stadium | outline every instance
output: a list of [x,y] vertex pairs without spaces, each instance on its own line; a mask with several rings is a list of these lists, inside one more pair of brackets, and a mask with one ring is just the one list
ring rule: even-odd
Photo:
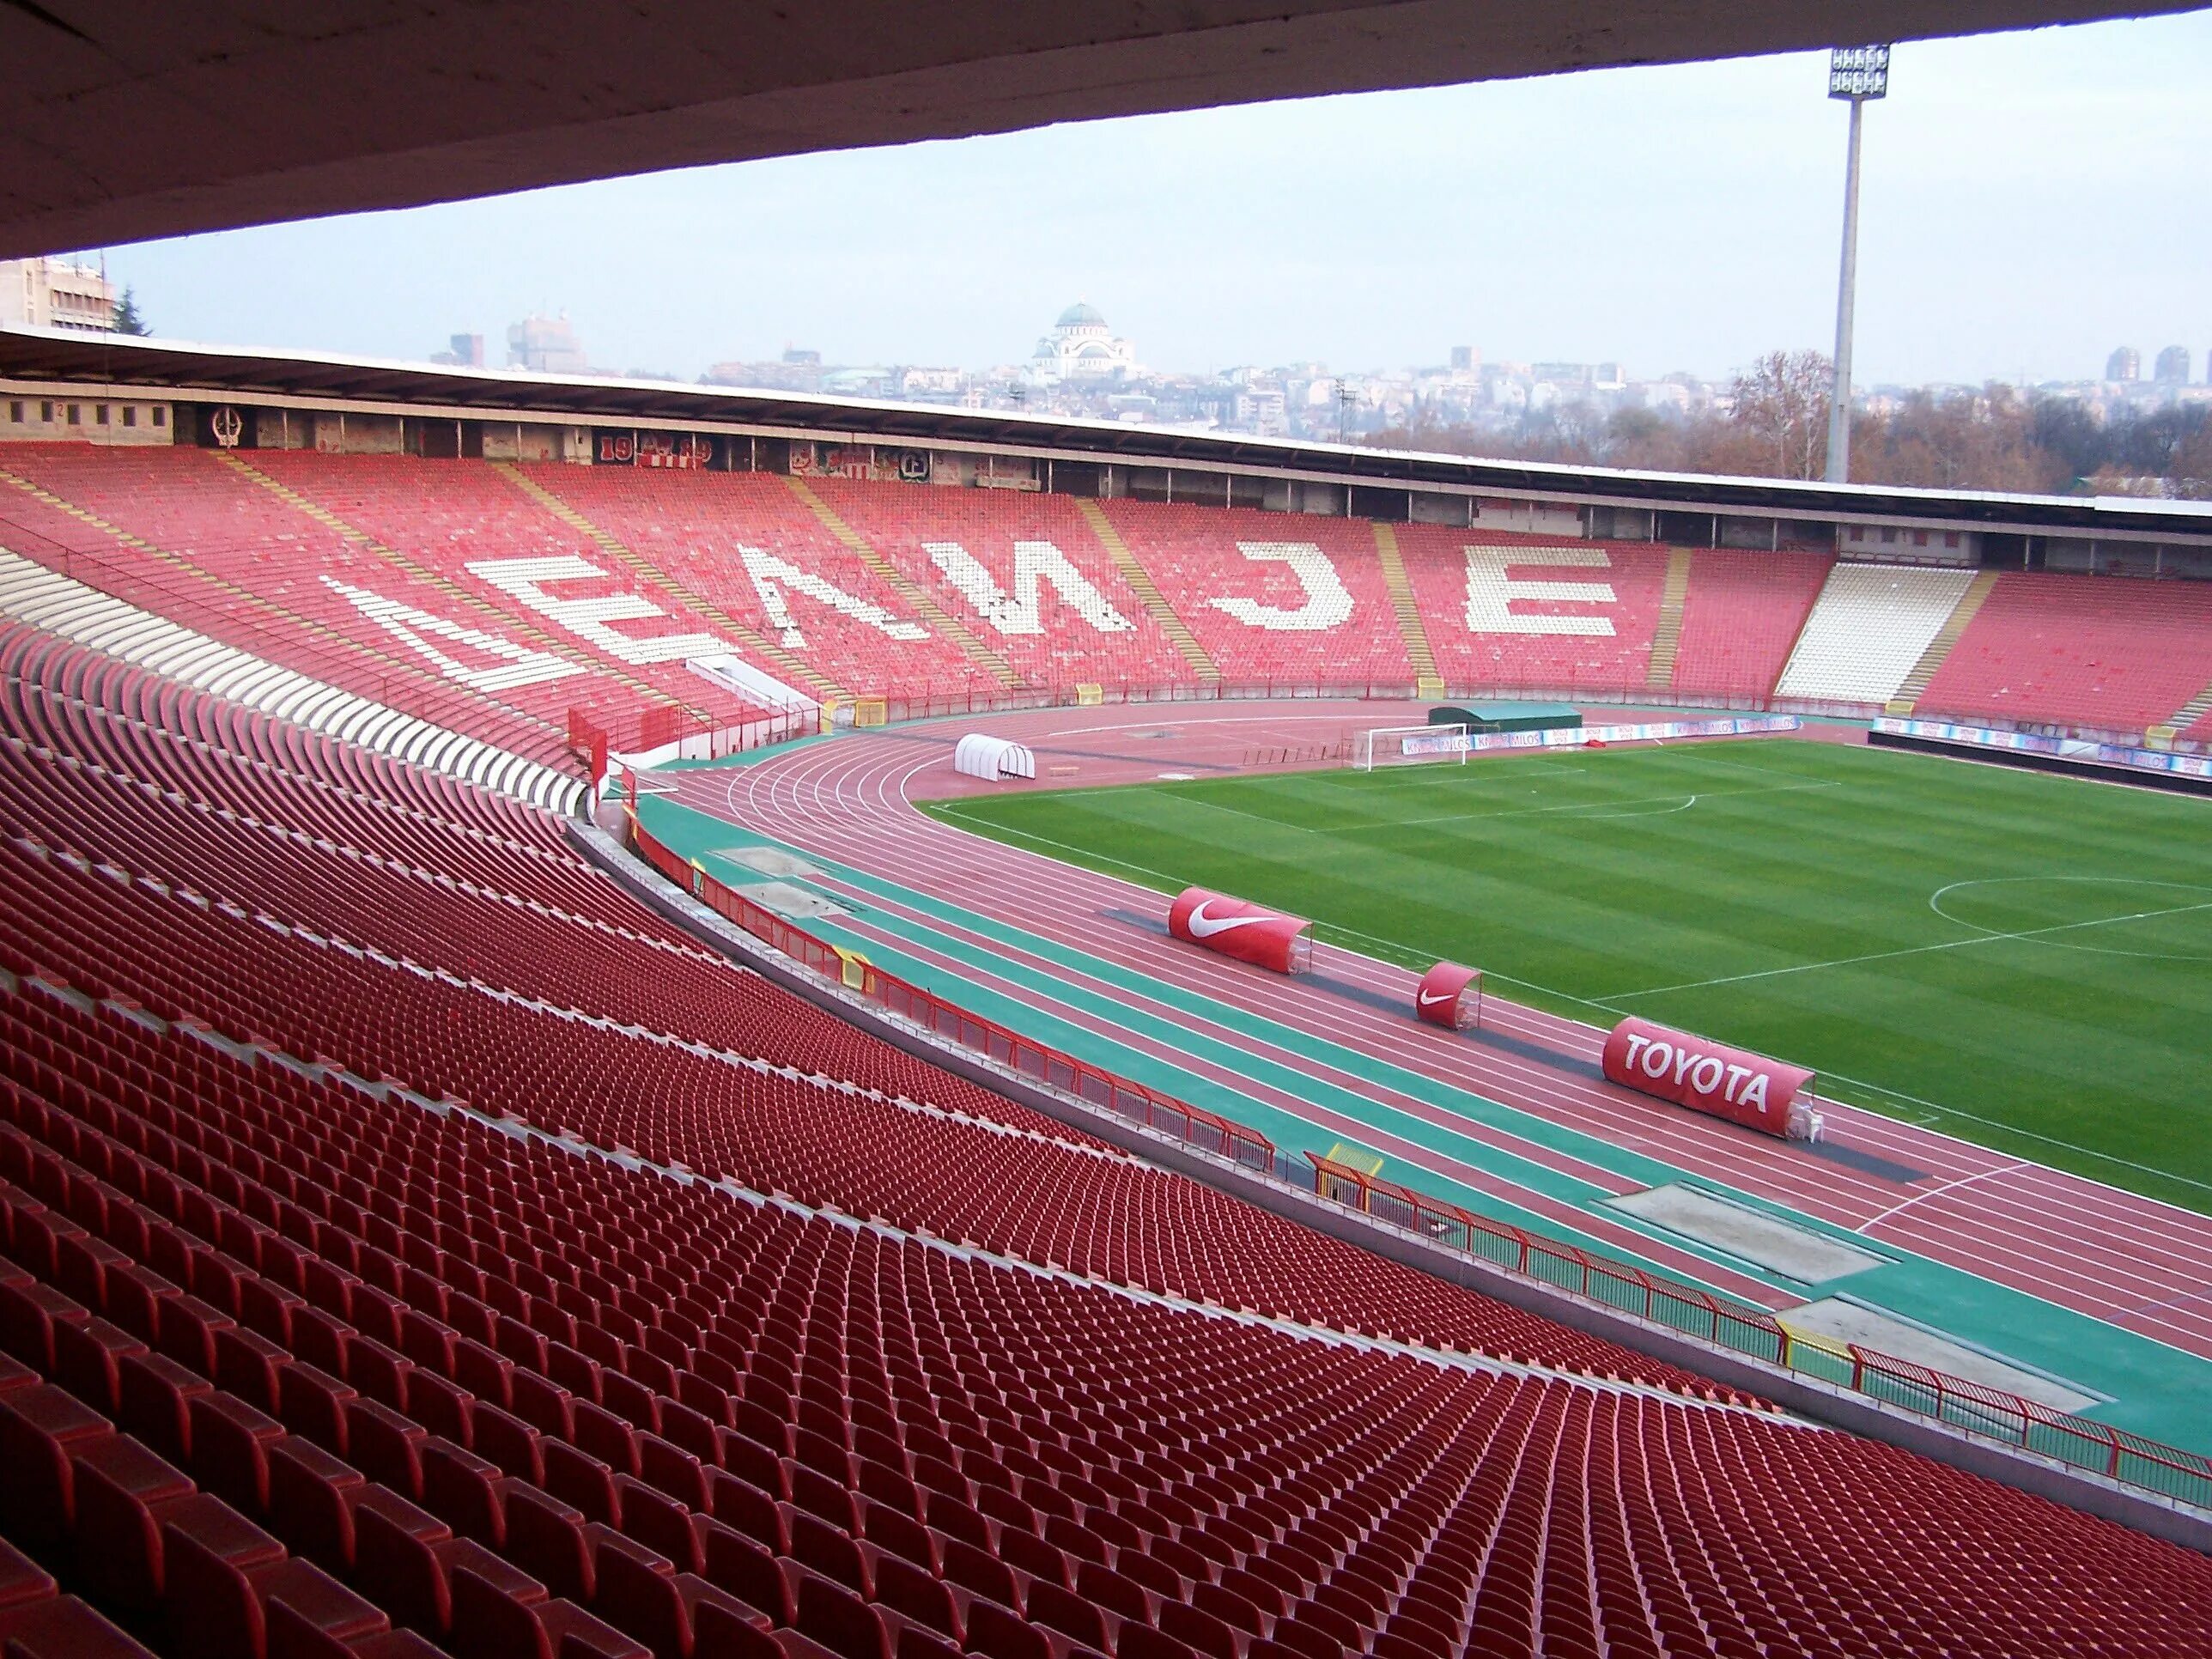
[[[0,1635],[7,1655],[670,1659],[1425,1659],[1426,1656],[2179,1655],[2212,1650],[2212,1146],[2198,1123],[2212,975],[2212,507],[2167,500],[2011,495],[1610,471],[655,382],[440,368],[0,326]],[[63,166],[0,204],[0,249],[245,222],[688,161],[1308,91],[1532,73],[1591,61],[1576,17],[1491,40],[1424,8],[1374,7],[1047,40],[1022,64],[822,55],[807,131],[770,118],[799,84],[685,85],[672,57],[586,117],[542,76],[473,129],[406,85],[342,133],[270,131],[258,154],[146,142],[91,188]],[[280,106],[392,51],[341,37],[307,63],[215,52],[149,72],[142,137],[244,77]],[[1620,19],[1613,62],[1808,45],[1820,22],[1783,7],[1759,21]],[[2052,21],[2032,5],[1875,19],[1905,34]]]

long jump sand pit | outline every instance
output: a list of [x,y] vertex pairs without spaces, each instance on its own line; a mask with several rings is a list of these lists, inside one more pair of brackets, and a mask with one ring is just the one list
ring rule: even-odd
[[1996,1357],[1844,1297],[1834,1297],[1784,1311],[1776,1316],[1786,1329],[1862,1347],[2072,1413],[2100,1402],[2097,1398],[2039,1373],[2026,1370]]
[[1808,1285],[1819,1285],[1887,1263],[1888,1258],[1807,1226],[1794,1224],[1761,1210],[1680,1183],[1671,1183],[1607,1200],[1607,1206]]

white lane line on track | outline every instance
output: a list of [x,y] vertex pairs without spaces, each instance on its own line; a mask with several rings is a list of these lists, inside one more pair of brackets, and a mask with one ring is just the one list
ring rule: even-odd
[[[1502,1176],[1445,1147],[1382,1127],[1278,1085],[1264,1086],[1270,1108],[1334,1135],[1360,1134],[1376,1139],[1410,1168],[1548,1217],[1553,1222],[1666,1267],[1714,1291],[1765,1307],[1778,1288],[1742,1273],[1730,1262],[1683,1250],[1674,1242],[1651,1236],[1601,1209],[1584,1206]],[[1066,999],[1066,985],[1056,979],[1024,981],[1008,979],[1002,971],[983,973],[1033,997],[1044,993],[1036,1005],[1103,1036],[1116,1036],[1103,1017]],[[1239,1075],[1233,1065],[1178,1048],[1169,1039],[1146,1036],[1139,1044],[1170,1065],[1214,1082],[1234,1083]],[[883,926],[860,930],[896,949],[939,959],[939,965],[965,974],[971,973],[925,919],[929,938],[921,942]],[[1395,1107],[1402,1115],[1483,1146],[1495,1146],[1492,1127],[1470,1120],[1471,1128],[1428,1121],[1420,1113]],[[1602,1192],[1607,1189],[1589,1176],[1539,1163]],[[1485,1176],[1509,1189],[1492,1194],[1482,1183]],[[1532,1154],[1497,1148],[1527,1159]],[[1741,1285],[1723,1282],[1732,1274]]]
[[[1987,1117],[1838,1073],[1825,1070],[1820,1074],[1832,1083],[1839,1083],[1924,1108],[1945,1116],[1972,1121],[2009,1134],[2017,1135],[2150,1176],[2212,1193],[2212,1183]],[[2200,1224],[2205,1221],[2203,1212],[2156,1197],[2124,1189],[2111,1188],[2141,1202],[2168,1209]],[[1972,1148],[1982,1146],[1940,1130],[1929,1132]],[[2076,1179],[2103,1188],[2108,1186],[2087,1176],[2073,1176]],[[1905,1121],[1881,1113],[1881,1120],[1895,1122]],[[2071,1172],[2051,1171],[2063,1176]]]
[[[960,831],[921,820],[902,799],[895,803],[884,799],[890,790],[904,783],[920,768],[911,768],[896,783],[882,775],[881,767],[865,774],[859,766],[846,766],[834,781],[819,775],[800,780],[778,778],[775,785],[802,836],[836,833],[827,827],[833,824],[852,833],[856,816],[908,831],[919,825],[921,834],[902,833],[896,838],[915,860],[933,866],[948,856],[937,849],[949,843],[951,858],[973,857],[969,842]],[[2064,1196],[2055,1197],[2057,1206],[2087,1214],[2112,1200],[2130,1206],[2141,1204],[2172,1212],[2201,1228],[2203,1218],[2170,1205],[2039,1167],[2039,1175],[2058,1183]],[[1924,1147],[1914,1152],[1911,1138],[1893,1118],[1859,1112],[1853,1116],[1870,1129],[1869,1139],[1879,1144],[1886,1139],[1906,1147],[1905,1155],[1929,1158]],[[1553,1025],[1579,1038],[1595,1036],[1589,1029],[1533,1009],[1516,1012],[1515,1019],[1529,1030],[1549,1032]],[[1987,1150],[1946,1133],[1921,1132],[1919,1140],[1955,1147],[1973,1157],[1987,1157]],[[882,845],[854,832],[840,837],[854,842],[854,856],[865,863],[870,854],[884,851]],[[2123,1233],[2142,1227],[2142,1217],[2125,1212],[2112,1214],[2111,1220]],[[1710,1163],[1698,1150],[1674,1147],[1668,1152],[1676,1162]],[[1111,879],[1084,872],[1084,878],[1108,887],[1111,896],[1127,899],[1127,890]],[[1987,1233],[1972,1241],[1986,1247],[1991,1241]],[[805,794],[812,796],[813,811],[805,810]],[[1564,997],[1560,1000],[1589,1006],[1588,1000]],[[1401,950],[1412,951],[1395,941],[1378,941]],[[1064,882],[1066,868],[1054,861]],[[1948,1109],[1926,1102],[1930,1109]],[[2076,1199],[2090,1200],[2087,1209]]]
[[1862,1234],[1924,1201],[1964,1187],[2029,1167],[2029,1160],[2018,1160],[2010,1164],[1997,1166],[1975,1173],[1954,1178],[1918,1193],[1862,1223],[1851,1231]]
[[[1826,1073],[1836,1081],[1890,1098],[1902,1100],[1927,1109],[2029,1138],[2040,1142],[2142,1173],[2212,1191],[2212,1185],[2054,1137],[2023,1129],[1865,1080],[1832,1072]],[[881,793],[885,785],[879,773],[869,775],[877,777],[878,795],[872,799],[863,793],[858,802],[866,815],[889,825],[911,826],[915,817],[911,803],[904,799],[906,787],[913,776],[930,763],[923,762],[908,765],[896,780],[899,805],[906,811],[885,810],[890,805]],[[836,793],[823,800],[823,781],[818,776],[809,779],[820,810],[810,813],[793,809],[796,818],[819,832],[827,823],[850,822],[855,803],[851,795]],[[1856,1125],[1871,1143],[1899,1150],[1901,1156],[1912,1156],[1926,1163],[1926,1154],[1906,1143],[1899,1148],[1897,1136],[1891,1131],[1900,1121],[1886,1114],[1870,1113],[1862,1107],[1856,1110],[1865,1115]],[[1491,977],[1566,1002],[1617,1015],[1626,1013],[1625,1010],[1501,973],[1492,973]],[[1434,956],[1400,941],[1387,939],[1348,928],[1331,927],[1324,929],[1383,946],[1418,959]],[[2135,1194],[2127,1194],[2126,1200],[2152,1204],[2201,1224],[2201,1216],[2167,1201]],[[1977,1142],[1967,1141],[1948,1133],[1936,1131],[1934,1137],[1976,1156],[1987,1155],[1989,1149]],[[1101,857],[1103,860],[1157,877],[1170,889],[1176,884],[1175,878],[1164,873]],[[787,781],[795,800],[799,783],[778,776],[770,787],[781,791]],[[1595,1036],[1598,1032],[1564,1021],[1576,1036]],[[852,756],[840,768],[839,777],[851,771],[860,757]],[[2118,1191],[2100,1183],[2087,1183],[2101,1194],[2115,1194]],[[1670,1154],[1678,1160],[1686,1155],[1677,1148]],[[1060,845],[1046,838],[1036,837],[1048,845]],[[749,794],[757,779],[747,778]],[[833,787],[840,791],[848,787],[841,781]],[[1549,1030],[1540,1024],[1534,1027],[1541,1033]],[[854,856],[866,857],[866,849],[859,849]],[[1540,1015],[1540,1019],[1549,1020],[1558,1017]],[[1064,850],[1081,854],[1081,849],[1069,848]],[[1835,1103],[1850,1110],[1850,1103]],[[2108,1204],[2101,1196],[2099,1202]]]
[[[2130,1306],[2141,1306],[2143,1295],[2169,1289],[2172,1281],[2150,1279],[2121,1269],[2120,1277],[2131,1282],[2127,1287],[2074,1271],[2065,1264],[2026,1255],[2001,1243],[2004,1234],[1975,1236],[1961,1233],[1959,1226],[1936,1223],[1937,1233],[1959,1236],[1967,1252],[1966,1261],[1956,1264],[1987,1277],[1992,1262],[1987,1258],[1975,1259],[1973,1250],[1996,1250],[1998,1255],[2021,1262],[2039,1289],[2047,1298],[2057,1292],[2063,1305],[2066,1290],[2089,1300],[2090,1305],[2075,1310],[2088,1316],[2108,1320],[2117,1310],[2126,1311],[2114,1298],[2125,1296]],[[1992,1166],[1960,1178],[1961,1182],[1981,1179],[2004,1166]],[[1660,1154],[1680,1164],[1686,1161],[1678,1149],[1664,1149]],[[1805,1200],[1784,1193],[1773,1195],[1803,1210]],[[1839,1228],[1849,1224],[1842,1218],[1829,1217]]]
[[[2066,1279],[2078,1279],[2082,1289],[2079,1293],[2094,1297],[2088,1307],[2081,1307],[2081,1311],[2093,1316],[2102,1316],[2112,1309],[2112,1291],[2116,1288],[2095,1279],[2080,1279],[2078,1274],[2066,1274]],[[2077,1176],[2057,1176],[2054,1172],[2042,1171],[2042,1175],[2051,1175],[2051,1179],[2057,1179],[2064,1183],[2070,1192],[2075,1185],[2087,1194],[2104,1194],[2107,1197],[2124,1197],[2112,1189],[2078,1181]],[[2046,1294],[2059,1294],[2059,1301],[2066,1301],[2066,1295],[2057,1283],[2051,1283],[2051,1268],[2054,1265],[2049,1261],[2036,1261],[2031,1256],[2021,1256],[2021,1261],[2030,1261],[2042,1277],[2042,1283],[2046,1283]],[[1978,1237],[1972,1237],[1969,1234],[1960,1234],[1960,1238],[1970,1251],[1978,1248],[1990,1248],[1991,1237],[2007,1237],[2003,1232],[1994,1232],[1984,1220],[1984,1231]],[[1987,1148],[1972,1148],[1965,1141],[1958,1141],[1958,1137],[1950,1137],[1947,1134],[1933,1134],[1929,1139],[1935,1139],[1948,1146],[1957,1146],[1964,1151],[1970,1151],[1977,1157],[1984,1157]],[[1686,1152],[1681,1148],[1665,1148],[1678,1164],[1684,1161],[1692,1161],[1694,1164],[1701,1161],[1710,1164],[1709,1159],[1700,1159],[1692,1152]],[[852,814],[852,803],[839,800],[836,804],[841,810],[836,816],[839,821],[848,821]],[[2005,1217],[1996,1223],[1996,1228],[2011,1228],[2017,1231],[2017,1222],[2022,1217]],[[1880,1117],[1866,1117],[1867,1124],[1893,1124],[1893,1119],[1883,1119]],[[2124,1232],[2136,1223],[2136,1217],[2126,1217],[2120,1227]],[[2066,1199],[2059,1199],[2059,1207],[2078,1207]],[[2142,1298],[2137,1295],[2127,1299],[2130,1305],[2142,1305]],[[1565,1022],[1559,1023],[1570,1030],[1582,1030],[1579,1027]],[[2007,1256],[2015,1256],[2017,1252],[2000,1248],[2002,1254]],[[929,834],[935,838],[942,838],[942,832],[932,829]],[[1958,1232],[1958,1228],[1939,1228],[1944,1232]],[[813,781],[817,785],[817,793],[821,786],[821,781]],[[1062,869],[1056,873],[1066,877],[1066,872]],[[2154,1255],[2167,1255],[2167,1252],[2154,1252]],[[817,822],[809,827],[821,827]],[[1528,1011],[1536,1018],[1535,1011]],[[1540,1015],[1547,1020],[1551,1015]],[[925,865],[932,862],[925,858]],[[1118,886],[1114,894],[1120,894]],[[2133,1199],[2127,1199],[2131,1204]],[[2106,1263],[2110,1268],[2112,1263]],[[877,848],[872,848],[872,853]],[[2160,1206],[2166,1208],[2171,1206]]]
[[2059,933],[2212,909],[2212,902],[2005,933],[1981,933],[1969,938],[1875,953],[1643,989],[1607,993],[1609,998],[1625,1000],[1763,979],[1990,944],[2034,939]]
[[[1074,855],[1077,859],[1095,858],[1099,861],[1155,877],[1171,888],[1176,885],[1176,878],[1162,872],[1100,854],[1089,852],[1049,838],[1008,826],[994,824],[994,830],[1043,845],[1055,848]],[[959,817],[968,817],[956,806],[939,806],[938,810]]]

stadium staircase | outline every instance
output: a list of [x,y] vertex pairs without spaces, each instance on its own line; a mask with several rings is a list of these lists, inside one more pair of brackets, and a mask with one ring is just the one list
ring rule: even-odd
[[1005,690],[1020,690],[1023,680],[1004,657],[962,622],[944,610],[927,588],[910,579],[849,525],[802,478],[793,476],[787,480],[793,493],[839,543],[859,557],[867,568],[942,636],[955,642],[968,659],[983,669]]
[[515,466],[495,463],[494,470],[548,514],[582,535],[613,560],[676,599],[684,608],[709,621],[823,701],[850,695],[804,661],[782,650],[775,641],[739,621],[635,551]]
[[1657,623],[1654,631],[1646,685],[1654,691],[1665,691],[1673,687],[1691,576],[1692,553],[1688,548],[1671,548]]
[[1415,675],[1416,696],[1425,699],[1445,696],[1445,683],[1439,673],[1417,600],[1401,556],[1394,526],[1378,521],[1373,525],[1376,551],[1391,605]]
[[10,1656],[560,1659],[1431,1659],[1431,1656],[2133,1656],[2202,1650],[2212,1625],[2212,1562],[1909,1454],[1794,1421],[1652,1360],[1392,1265],[1136,1161],[868,1037],[702,951],[574,856],[549,815],[192,692],[103,653],[20,626],[0,636],[0,1620]]
[[1897,694],[1899,687],[1922,658],[1974,581],[1976,572],[1844,562],[1832,568],[1776,687],[1777,697],[1881,708]]
[[1218,684],[1223,678],[1218,668],[1129,548],[1126,541],[1094,499],[1079,499],[1076,504],[1084,520],[1125,581],[1202,684]]
[[2185,733],[2193,736],[2202,736],[2198,729],[2212,720],[2212,683],[2208,683],[2204,689],[2181,708],[2162,723],[2166,737],[2169,738]]
[[1886,706],[1886,712],[1893,715],[1909,715],[1996,586],[2000,573],[1986,569],[1976,574],[1960,599]]

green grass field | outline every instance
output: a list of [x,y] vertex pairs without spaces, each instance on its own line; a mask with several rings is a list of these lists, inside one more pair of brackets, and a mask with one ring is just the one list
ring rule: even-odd
[[1347,769],[963,799],[929,808],[948,823],[1163,889],[1201,884],[1316,918],[1323,938],[1414,967],[1443,957],[1481,966],[1497,994],[1601,1024],[1632,1012],[1818,1067],[1823,1092],[2197,1209],[2212,1212],[2212,801],[1873,749],[1782,739],[1495,758],[1360,773]]

